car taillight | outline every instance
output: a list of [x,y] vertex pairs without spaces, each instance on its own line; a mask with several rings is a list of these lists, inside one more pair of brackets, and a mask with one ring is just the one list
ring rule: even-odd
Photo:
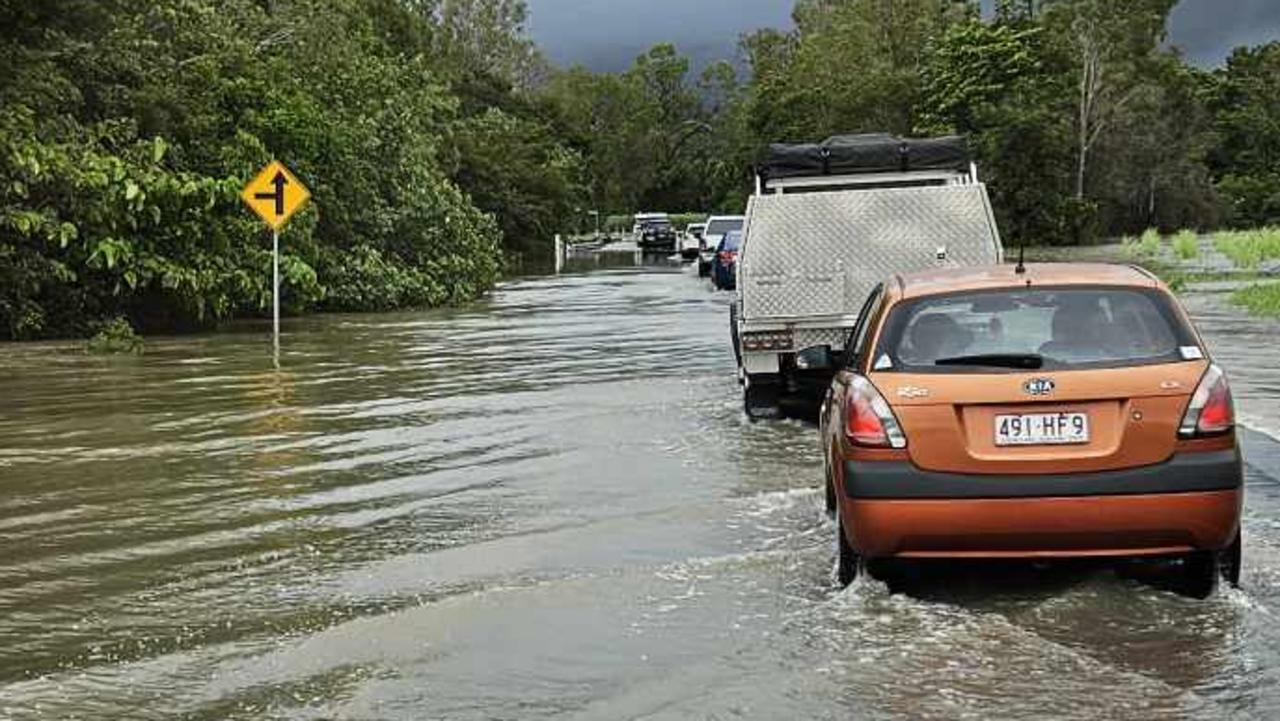
[[719,257],[722,262],[728,263],[736,261],[737,254],[736,252],[728,251],[723,251],[719,253]]
[[1231,431],[1235,426],[1233,401],[1225,373],[1217,365],[1210,365],[1192,397],[1179,428],[1179,435],[1185,438],[1218,435]]
[[855,445],[864,447],[901,449],[906,447],[907,441],[891,409],[879,391],[864,377],[856,376],[853,381],[846,396],[846,434],[849,441]]

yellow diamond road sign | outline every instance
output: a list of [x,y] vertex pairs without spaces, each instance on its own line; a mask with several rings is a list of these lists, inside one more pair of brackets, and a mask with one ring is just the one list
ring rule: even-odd
[[274,160],[244,187],[241,196],[245,203],[255,212],[274,230],[279,231],[298,210],[305,206],[310,197],[309,191],[284,165]]

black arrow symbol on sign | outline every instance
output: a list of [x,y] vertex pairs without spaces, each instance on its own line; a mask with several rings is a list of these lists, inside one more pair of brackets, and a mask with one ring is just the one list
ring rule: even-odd
[[284,193],[284,188],[289,182],[283,171],[278,171],[272,182],[275,188],[274,192],[270,193],[259,192],[254,195],[255,199],[262,200],[274,200],[275,204],[275,216],[282,216],[285,214],[284,205],[285,200]]

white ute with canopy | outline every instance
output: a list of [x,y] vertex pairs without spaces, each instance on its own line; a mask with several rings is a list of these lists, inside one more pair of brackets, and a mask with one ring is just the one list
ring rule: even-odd
[[776,416],[781,399],[791,397],[818,402],[830,381],[830,371],[815,374],[796,367],[796,352],[821,345],[842,352],[867,296],[890,275],[934,268],[993,264],[1003,261],[1002,247],[987,194],[962,138],[907,139],[878,135],[835,136],[819,144],[770,146],[757,175],[757,191],[748,204],[743,245],[738,262],[737,297],[731,312],[731,328],[745,391],[745,408],[752,417]]

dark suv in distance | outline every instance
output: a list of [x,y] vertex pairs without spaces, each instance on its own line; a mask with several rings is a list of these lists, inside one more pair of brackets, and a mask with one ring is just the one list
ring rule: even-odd
[[642,223],[640,231],[639,243],[642,249],[649,250],[663,250],[671,252],[676,252],[678,239],[676,231],[670,221],[665,219],[658,220],[647,220]]
[[725,234],[716,249],[715,256],[712,262],[712,283],[717,290],[736,290],[736,264],[743,234],[741,230],[734,230]]

